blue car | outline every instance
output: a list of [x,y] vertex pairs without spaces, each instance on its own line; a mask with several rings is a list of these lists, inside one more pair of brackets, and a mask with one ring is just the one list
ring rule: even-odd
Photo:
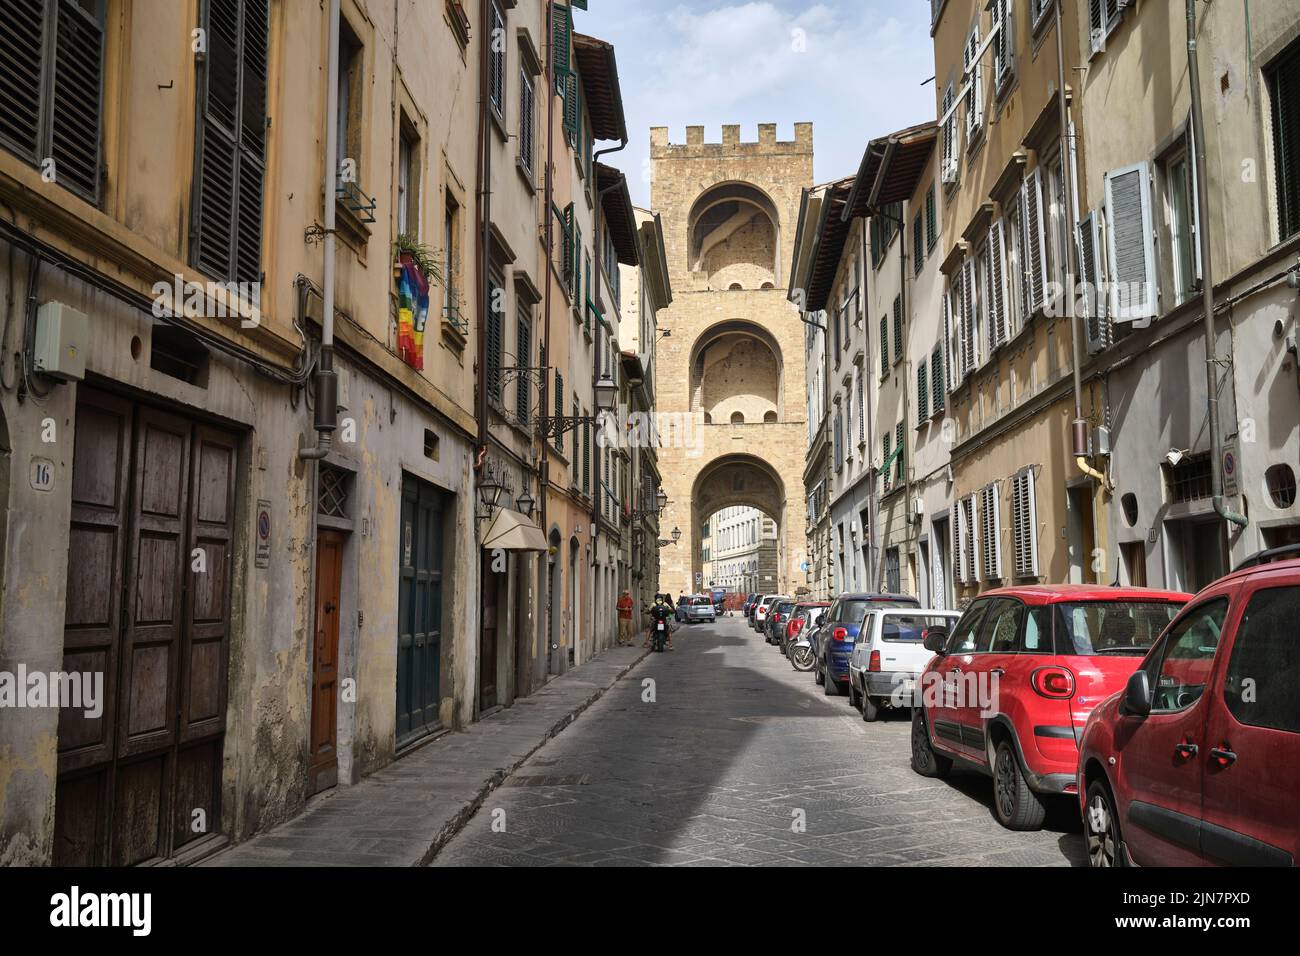
[[919,600],[913,596],[902,594],[860,592],[841,594],[831,605],[818,632],[816,654],[815,681],[823,685],[826,696],[835,696],[848,689],[850,677],[849,664],[860,625],[868,609],[921,607]]

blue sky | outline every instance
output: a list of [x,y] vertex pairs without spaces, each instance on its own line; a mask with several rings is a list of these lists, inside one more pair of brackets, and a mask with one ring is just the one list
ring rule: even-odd
[[723,123],[740,123],[742,141],[756,141],[758,122],[776,122],[780,139],[792,139],[795,121],[814,122],[815,176],[818,183],[855,173],[868,139],[935,117],[934,85],[920,85],[933,75],[933,51],[929,34],[929,6],[922,0],[662,0],[590,0],[590,11],[575,11],[576,30],[614,43],[631,142],[626,150],[603,159],[626,172],[635,204],[649,205],[648,128],[668,125],[672,143],[684,142],[686,125],[704,125],[706,142],[719,142]]

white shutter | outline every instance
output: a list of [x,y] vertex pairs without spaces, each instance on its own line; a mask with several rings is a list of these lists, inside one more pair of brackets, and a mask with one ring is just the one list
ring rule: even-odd
[[967,258],[962,265],[961,301],[962,315],[961,322],[962,339],[963,379],[979,365],[978,346],[977,285],[978,276],[975,258]]
[[941,540],[938,535],[933,535],[931,542],[930,594],[931,606],[937,609],[946,609],[946,590],[944,583]]
[[964,542],[965,552],[963,557],[966,567],[967,575],[965,579],[967,583],[977,584],[979,580],[979,570],[977,560],[976,521],[976,494],[970,494],[964,500]]
[[1047,287],[1046,236],[1044,221],[1042,178],[1042,167],[1037,167],[1023,182],[1021,192],[1021,205],[1024,240],[1022,244],[1024,259],[1023,267],[1026,271],[1025,289],[1028,297],[1025,310],[1027,317],[1044,308]]
[[951,304],[952,290],[950,281],[943,292],[941,298],[943,325],[942,329],[945,376],[944,386],[949,393],[956,388],[958,381],[952,358],[956,355],[957,350],[955,346],[955,333],[956,321]]
[[964,503],[960,500],[952,506],[951,515],[952,549],[955,580],[964,583],[967,578],[964,543],[964,515],[963,511]]
[[1000,506],[997,486],[996,482],[988,484],[982,491],[981,513],[981,538],[984,578],[989,581],[1001,580],[1002,574]]
[[963,56],[965,70],[967,74],[966,130],[968,142],[983,124],[983,100],[982,63],[979,57],[980,43],[980,31],[978,21],[967,41]]
[[1109,172],[1105,179],[1105,195],[1107,210],[1107,242],[1111,316],[1115,322],[1133,322],[1136,327],[1146,327],[1158,309],[1155,253],[1149,163],[1143,162]]
[[1004,237],[1003,220],[999,219],[990,226],[988,241],[989,259],[987,276],[990,343],[990,350],[1004,344],[1008,338],[1008,323],[1006,269],[1006,254]]
[[1012,479],[1013,534],[1015,541],[1015,577],[1020,578],[1035,578],[1039,576],[1038,561],[1035,481],[1032,469],[1026,469]]

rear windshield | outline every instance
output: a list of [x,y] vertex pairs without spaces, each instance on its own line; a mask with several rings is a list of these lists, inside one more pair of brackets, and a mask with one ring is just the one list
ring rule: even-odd
[[699,606],[708,605],[712,605],[713,602],[711,598],[702,596],[700,597],[695,597],[691,599],[691,604]]
[[1060,654],[1133,656],[1144,656],[1155,640],[1181,609],[1181,604],[1165,602],[1096,602],[1056,604],[1056,651]]
[[782,615],[789,613],[795,606],[794,602],[780,602],[775,606],[775,610]]
[[860,623],[868,610],[875,609],[904,608],[916,606],[915,602],[898,600],[844,600],[839,603],[834,621]]
[[887,615],[883,619],[881,633],[883,640],[888,641],[921,643],[926,633],[932,627],[948,628],[954,619],[935,615]]

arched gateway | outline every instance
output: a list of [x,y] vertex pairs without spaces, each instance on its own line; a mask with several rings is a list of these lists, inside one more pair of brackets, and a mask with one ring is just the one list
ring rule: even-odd
[[678,527],[682,538],[661,551],[661,589],[677,594],[702,590],[701,528],[718,510],[735,505],[753,506],[777,524],[778,559],[773,582],[760,582],[763,589],[794,593],[805,581],[800,569],[805,539],[803,472],[807,434],[802,325],[797,309],[787,300],[787,281],[802,190],[812,185],[812,126],[796,123],[794,141],[778,142],[775,125],[760,125],[758,142],[740,143],[739,126],[723,126],[721,143],[704,143],[703,127],[688,127],[686,144],[670,144],[665,128],[651,129],[652,205],[663,218],[674,303],[659,315],[659,327],[672,333],[658,341],[655,370],[658,411],[677,418],[676,427],[659,429],[666,445],[659,450],[659,463],[669,504],[660,521],[666,539]]

